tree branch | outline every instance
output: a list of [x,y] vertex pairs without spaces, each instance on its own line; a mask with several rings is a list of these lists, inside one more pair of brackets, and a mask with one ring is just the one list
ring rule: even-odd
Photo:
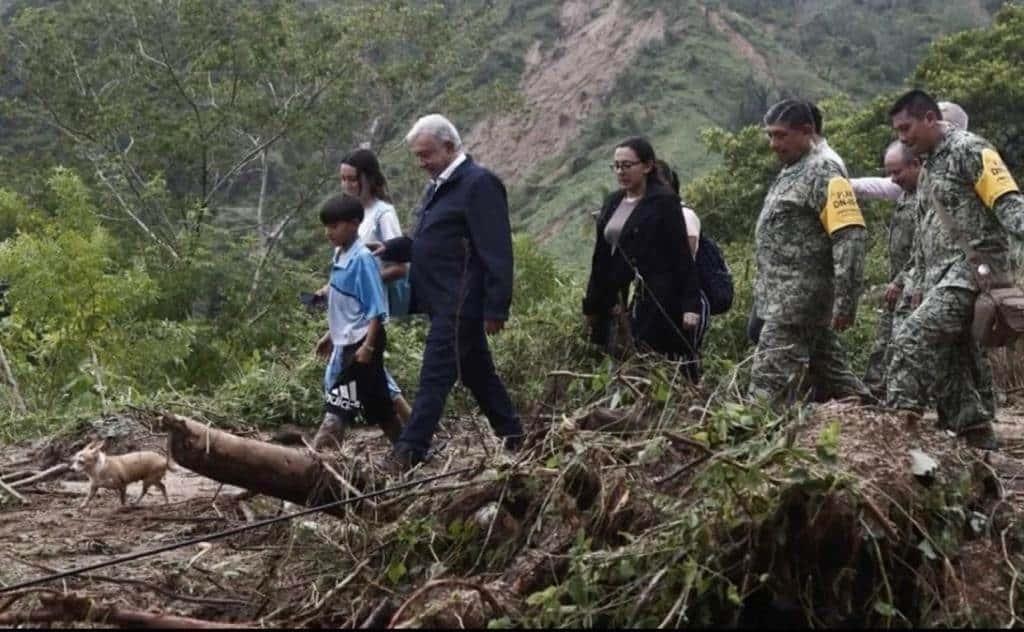
[[[268,238],[264,252],[254,272],[252,281],[246,303],[247,309],[254,299],[262,277],[262,272],[270,257],[273,250],[283,235],[286,228],[298,213],[304,209],[309,197],[305,192],[294,208],[278,225],[273,232]],[[308,190],[317,190],[326,178],[321,178],[321,180]]]
[[247,624],[237,624],[217,622],[163,614],[124,609],[95,603],[92,599],[71,595],[42,595],[39,600],[43,607],[22,613],[0,614],[0,625],[11,626],[33,623],[84,622],[100,622],[121,627],[137,627],[153,629],[234,629],[251,627],[255,622]]
[[178,252],[170,245],[159,238],[131,209],[120,193],[113,185],[106,176],[100,167],[96,166],[96,173],[98,178],[108,189],[119,203],[126,214],[133,219],[138,226],[154,241],[166,249],[172,256],[176,260],[180,259]]
[[8,362],[2,346],[0,346],[0,371],[2,371],[4,380],[6,381],[11,391],[13,400],[17,411],[22,414],[27,414],[27,408],[25,402],[20,393],[19,387],[12,370]]

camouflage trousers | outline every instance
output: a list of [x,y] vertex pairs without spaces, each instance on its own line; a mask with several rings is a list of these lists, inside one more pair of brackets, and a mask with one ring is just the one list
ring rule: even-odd
[[934,396],[940,427],[958,431],[968,426],[992,421],[995,416],[995,400],[991,369],[985,351],[970,337],[970,323],[973,315],[974,293],[963,288],[937,287],[926,293],[923,301],[907,318],[896,332],[891,343],[892,358],[887,371],[887,405],[894,408],[922,411],[928,406],[930,394]]
[[835,332],[828,326],[789,325],[766,320],[761,331],[754,360],[748,395],[753,398],[771,399],[777,403],[790,403],[809,398],[816,401],[853,396],[863,397],[868,394],[865,386],[850,369],[843,349]]
[[892,357],[892,350],[891,341],[896,332],[912,311],[909,301],[909,295],[904,295],[895,310],[883,309],[876,328],[875,340],[867,362],[867,366],[863,380],[865,386],[880,397],[884,397],[886,386],[886,371]]

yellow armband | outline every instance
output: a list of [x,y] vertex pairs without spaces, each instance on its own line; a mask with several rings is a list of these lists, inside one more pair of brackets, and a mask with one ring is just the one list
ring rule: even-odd
[[831,236],[837,231],[848,226],[865,226],[865,222],[856,200],[850,181],[842,177],[837,176],[830,179],[828,185],[826,203],[820,214],[820,220],[827,233]]
[[998,153],[990,148],[986,148],[981,151],[982,163],[982,172],[975,184],[975,191],[985,206],[991,209],[999,198],[1006,193],[1019,191],[1018,186]]

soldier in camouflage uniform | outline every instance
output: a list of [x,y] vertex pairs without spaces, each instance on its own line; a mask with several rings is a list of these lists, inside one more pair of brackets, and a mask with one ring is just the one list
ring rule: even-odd
[[852,396],[869,397],[863,383],[850,371],[836,333],[853,324],[861,286],[866,240],[864,221],[850,185],[838,163],[815,149],[812,110],[806,102],[788,99],[770,108],[764,120],[772,148],[784,166],[768,193],[758,220],[755,236],[757,273],[753,295],[758,317],[765,321],[758,342],[749,391],[750,397],[792,400],[805,394],[808,373],[813,373],[817,399]]
[[[878,322],[875,342],[868,360],[864,383],[877,397],[885,398],[885,371],[891,357],[890,344],[893,333],[912,310],[910,306],[911,289],[908,283],[912,267],[911,258],[918,208],[915,194],[920,167],[920,163],[907,146],[895,140],[887,149],[884,160],[886,172],[902,192],[897,200],[890,220],[888,240],[889,270],[889,283],[885,295],[885,304]],[[857,178],[851,182],[855,192],[860,197]]]
[[970,329],[974,302],[979,289],[975,273],[957,242],[957,237],[946,229],[933,201],[937,200],[952,218],[964,239],[985,259],[995,275],[1009,275],[1009,236],[1024,237],[1024,200],[999,155],[985,139],[942,122],[937,103],[926,93],[914,90],[899,99],[890,112],[894,129],[915,154],[924,158],[917,190],[920,217],[914,249],[914,286],[923,298],[895,334],[892,342],[893,354],[888,370],[887,405],[919,416],[927,405],[929,391],[934,390],[940,425],[956,432],[974,446],[993,450],[997,444],[990,425],[996,414],[990,367],[984,350],[971,338]]

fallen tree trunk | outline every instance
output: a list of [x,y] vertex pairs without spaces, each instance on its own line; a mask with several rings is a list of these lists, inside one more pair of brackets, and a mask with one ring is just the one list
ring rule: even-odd
[[[330,470],[314,456],[295,449],[236,436],[178,415],[163,415],[163,428],[169,432],[169,453],[176,463],[197,473],[222,483],[238,486],[255,492],[299,504],[318,505],[345,498],[343,485]],[[325,511],[334,515],[343,515],[345,509],[337,507]]]

